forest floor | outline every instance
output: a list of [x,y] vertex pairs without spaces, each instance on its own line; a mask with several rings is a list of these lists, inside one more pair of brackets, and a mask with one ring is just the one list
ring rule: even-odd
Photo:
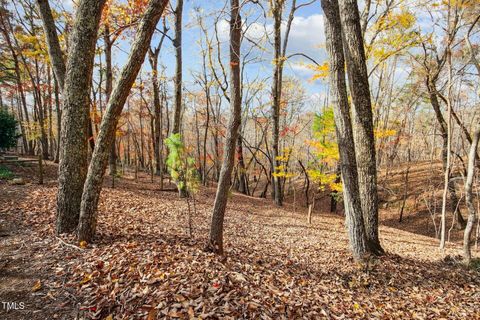
[[[431,215],[417,206],[413,200],[405,212],[405,222],[398,223],[397,208],[382,206],[380,234],[382,243],[388,254],[370,261],[367,267],[356,265],[351,258],[343,218],[340,214],[316,213],[311,224],[306,223],[306,208],[297,208],[295,214],[290,204],[278,209],[268,200],[233,194],[229,200],[225,224],[226,259],[221,260],[203,250],[208,235],[211,210],[215,192],[213,187],[203,188],[197,197],[196,211],[193,215],[193,237],[188,236],[188,209],[186,201],[178,198],[176,192],[160,191],[157,183],[151,183],[148,175],[141,175],[138,182],[127,176],[119,180],[115,189],[110,188],[107,180],[101,199],[96,242],[86,248],[78,248],[71,237],[58,238],[54,234],[55,197],[56,191],[56,166],[49,162],[44,185],[35,184],[35,168],[13,167],[14,175],[26,179],[26,185],[13,185],[0,180],[0,319],[218,319],[299,319],[345,319],[354,318],[377,319],[480,319],[480,274],[478,270],[464,268],[459,261],[460,246],[457,238],[461,232],[455,232],[445,251],[439,251],[434,227],[420,230]],[[393,191],[395,183],[401,184],[402,175],[398,173],[396,182],[386,188]],[[424,191],[424,183],[411,179]]]

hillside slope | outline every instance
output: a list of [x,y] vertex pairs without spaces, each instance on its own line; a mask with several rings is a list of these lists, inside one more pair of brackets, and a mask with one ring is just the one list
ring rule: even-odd
[[[364,318],[375,319],[424,318],[480,319],[480,277],[478,271],[468,270],[453,261],[460,250],[457,244],[449,243],[446,252],[439,252],[437,241],[433,238],[385,226],[380,229],[381,240],[389,255],[371,261],[367,269],[360,269],[350,257],[343,217],[326,214],[316,214],[311,225],[307,224],[304,210],[293,215],[289,206],[280,209],[272,206],[270,201],[233,194],[229,202],[225,227],[227,259],[222,261],[204,251],[214,193],[214,188],[204,188],[198,197],[193,222],[193,238],[188,237],[187,222],[187,203],[172,192],[161,191],[143,175],[139,183],[123,178],[116,189],[105,188],[101,199],[97,242],[85,249],[74,247],[72,238],[57,238],[54,234],[55,192],[54,168],[50,167],[50,180],[43,186],[32,184],[17,186],[0,183],[0,217],[2,224],[0,243],[0,298],[4,301],[24,301],[25,309],[8,312],[0,317],[10,319],[52,319],[56,318],[105,319],[216,318],[233,319]],[[28,171],[19,174],[28,177]]]

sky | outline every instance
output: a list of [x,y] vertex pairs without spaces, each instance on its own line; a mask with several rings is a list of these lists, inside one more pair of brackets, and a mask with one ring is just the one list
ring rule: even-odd
[[[202,37],[201,32],[196,23],[196,8],[200,8],[205,16],[205,23],[211,37],[214,32],[214,22],[212,16],[222,9],[227,12],[218,23],[219,37],[222,44],[222,56],[226,66],[228,66],[228,43],[229,39],[228,6],[229,0],[218,1],[208,0],[184,0],[183,29],[183,78],[185,87],[189,90],[200,90],[194,84],[194,78],[192,74],[199,71],[201,67],[201,59],[199,41]],[[287,55],[302,52],[315,60],[320,64],[326,62],[323,16],[320,1],[315,2],[296,11],[289,38]],[[252,53],[263,61],[249,64],[246,68],[244,83],[256,78],[263,81],[267,87],[271,86],[271,77],[273,72],[272,57],[271,34],[273,27],[273,22],[271,17],[266,18],[266,24],[263,12],[258,5],[250,4],[241,9],[244,25],[250,26],[247,35],[250,39],[256,40],[264,38],[266,34],[270,34],[270,42],[262,42],[263,50],[255,49]],[[305,66],[311,62],[301,57],[294,57],[285,62],[284,76],[298,78],[306,91],[307,102],[314,111],[319,111],[327,95],[327,79],[312,81],[313,71]],[[444,12],[435,9],[427,10],[414,0],[406,0],[401,2],[397,10],[405,6],[416,16],[418,29],[424,34],[432,34],[433,41],[439,46],[444,39],[441,27],[433,22],[441,17]],[[173,79],[175,67],[175,57],[172,42],[166,39],[162,48],[159,64],[164,66],[166,75],[169,79]],[[114,61],[119,69],[126,61],[133,37],[131,36],[117,42],[117,47],[113,50]],[[395,75],[395,83],[406,83],[412,67],[399,62]],[[73,0],[56,0],[52,2],[61,2],[67,10],[73,10]],[[147,79],[150,69],[148,62],[143,65],[143,79]],[[247,52],[251,46],[250,42],[244,40],[242,46],[243,52]],[[289,13],[291,0],[287,0],[287,4],[284,13],[284,21]],[[173,20],[171,16],[168,24],[170,25],[169,35],[173,37]],[[370,86],[375,88],[375,75],[370,80]],[[152,42],[154,44],[158,43],[159,36],[157,33]],[[310,1],[308,0],[297,0],[299,5]],[[359,0],[360,11],[362,11],[364,2]],[[171,0],[172,5],[176,6],[176,0]],[[267,7],[266,0],[260,0]],[[170,86],[173,87],[173,81],[169,81]]]
[[[322,45],[324,41],[323,18],[319,0],[312,4],[301,8],[297,10],[292,25],[287,50],[287,55],[300,52],[308,55],[320,63],[324,63],[326,56]],[[184,0],[183,26],[183,61],[184,67],[183,72],[184,82],[186,87],[192,86],[194,80],[192,74],[200,69],[201,65],[200,47],[197,43],[201,34],[196,22],[195,8],[201,8],[207,16],[205,23],[209,30],[210,35],[213,35],[214,27],[213,19],[208,17],[209,13],[222,9],[225,4],[225,1]],[[286,77],[295,77],[301,80],[306,90],[307,96],[313,99],[325,95],[325,83],[320,80],[313,82],[309,80],[314,73],[304,65],[308,62],[305,58],[295,57],[286,61],[284,73]],[[259,39],[273,30],[273,21],[269,16],[266,26],[262,10],[256,5],[247,5],[241,12],[245,24],[249,24],[255,21],[246,34],[252,39]],[[265,51],[255,50],[253,54],[263,59],[262,63],[254,63],[247,66],[245,78],[250,79],[272,77],[272,47],[267,41],[264,45]],[[159,62],[164,66],[167,77],[173,77],[175,65],[175,56],[171,40],[165,39]],[[119,67],[126,62],[132,39],[128,37],[119,42],[113,52],[114,61]],[[228,18],[226,14],[223,19],[219,21],[218,26],[220,40],[223,44],[222,54],[224,61],[228,61],[228,49],[229,31]],[[73,8],[71,0],[62,0],[64,7],[69,10]],[[241,45],[246,52],[252,44],[245,40]],[[146,60],[142,69],[147,72],[150,70],[148,62]],[[285,9],[284,16],[288,15],[290,8],[289,0]],[[158,43],[159,35],[155,35],[152,44]],[[173,38],[174,28],[170,26],[169,35]],[[307,0],[298,0],[297,4],[308,2]],[[171,2],[175,6],[175,1]],[[169,24],[173,23],[172,19]]]

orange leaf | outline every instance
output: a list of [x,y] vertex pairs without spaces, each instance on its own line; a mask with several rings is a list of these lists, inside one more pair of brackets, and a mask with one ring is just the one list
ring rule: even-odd
[[32,292],[34,292],[39,291],[42,287],[41,281],[39,280],[37,280],[32,288]]

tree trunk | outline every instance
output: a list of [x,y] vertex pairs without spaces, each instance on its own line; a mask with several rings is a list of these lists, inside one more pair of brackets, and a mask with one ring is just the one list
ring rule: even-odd
[[[451,169],[451,160],[452,138],[452,98],[451,94],[453,83],[452,64],[451,55],[452,55],[450,46],[452,42],[448,41],[445,51],[446,61],[448,65],[447,99],[447,127],[446,164],[446,169],[444,173],[444,187],[442,199],[441,226],[440,243],[439,248],[444,250],[446,239],[446,216],[447,194],[451,184],[450,179]],[[450,25],[450,6],[449,9],[447,19],[448,25]]]
[[38,7],[40,16],[43,23],[43,28],[45,33],[46,39],[47,48],[50,59],[55,76],[61,89],[64,87],[66,67],[56,30],[56,26],[49,4],[49,0],[37,0]]
[[[106,104],[108,104],[111,95],[113,84],[113,79],[112,56],[112,50],[113,42],[110,37],[110,29],[108,24],[106,22],[103,37],[104,42],[105,64],[106,71],[105,94]],[[115,185],[116,165],[116,151],[115,149],[116,135],[114,134],[109,153],[109,174],[111,177],[111,186],[113,189]]]
[[[332,190],[330,194],[330,211],[331,213],[335,213],[337,212],[338,196],[338,191],[334,190]],[[338,164],[335,172],[336,176],[334,182],[336,183],[340,183],[341,181],[341,166]]]
[[[17,88],[20,98],[23,113],[25,117],[24,118],[28,126],[30,123],[25,94],[22,81],[21,70],[18,58],[18,55],[13,44],[8,31],[11,27],[9,19],[5,12],[0,11],[0,15],[2,27],[1,30],[7,45],[11,53],[13,59],[15,75],[16,76]],[[32,155],[33,153],[32,141],[27,141],[25,133],[22,137],[26,153]],[[28,129],[22,125],[22,130],[28,133]],[[15,31],[11,30],[12,34]]]
[[83,240],[89,242],[93,239],[95,233],[97,218],[96,213],[104,175],[108,160],[108,156],[119,118],[132,86],[138,74],[148,49],[153,34],[156,26],[167,4],[168,0],[151,0],[144,14],[137,31],[136,37],[126,64],[123,68],[115,86],[103,117],[88,172],[82,197],[80,219],[78,231],[78,237],[81,242]]
[[[65,79],[66,66],[56,30],[56,26],[50,7],[48,0],[37,0],[38,9],[42,22],[45,34],[48,53],[50,58],[56,82],[55,87],[55,98],[57,109],[57,147],[55,153],[54,160],[57,164],[59,160],[60,134],[60,129],[59,131],[60,122],[58,100],[59,90],[58,85],[62,91],[63,90]],[[52,129],[51,125],[49,127],[50,133]],[[53,147],[51,147],[52,155],[53,157]],[[53,146],[53,141],[51,141],[51,146]],[[51,115],[50,117],[50,124],[51,124]],[[50,88],[50,81],[49,86]],[[51,101],[50,106],[51,108]]]
[[272,95],[272,114],[273,126],[272,139],[273,137],[272,146],[272,152],[273,156],[272,163],[273,168],[272,169],[273,181],[272,179],[274,197],[274,201],[277,206],[282,206],[281,189],[281,185],[279,177],[277,175],[277,168],[281,165],[277,158],[280,156],[279,151],[279,129],[281,94],[279,81],[280,77],[280,67],[282,63],[281,50],[281,35],[282,11],[282,4],[278,3],[273,5],[274,7],[272,8],[274,20],[274,65]]
[[235,149],[238,132],[241,122],[241,104],[242,100],[241,93],[240,64],[241,31],[241,22],[239,0],[230,0],[231,10],[230,33],[230,106],[232,114],[229,122],[224,150],[224,156],[218,184],[213,211],[209,241],[207,245],[208,250],[220,255],[224,254],[223,245],[223,228],[225,211],[231,182],[231,176],[235,158]]
[[55,150],[54,151],[55,140],[53,134],[53,101],[52,94],[53,96],[52,87],[52,75],[50,69],[51,68],[47,68],[48,80],[47,79],[48,85],[48,131],[49,147],[49,151],[50,159],[54,160],[53,159]]
[[163,180],[164,171],[163,148],[163,116],[162,103],[160,99],[160,89],[158,79],[158,59],[162,45],[166,35],[167,29],[164,19],[164,27],[162,36],[155,50],[149,49],[149,62],[152,69],[153,103],[154,101],[154,148],[156,167],[156,173],[160,178],[160,188],[162,191],[164,187]]
[[480,127],[477,128],[474,134],[469,153],[467,175],[465,185],[465,196],[467,207],[469,213],[467,222],[466,227],[464,233],[464,240],[463,244],[465,264],[469,265],[471,261],[471,251],[470,247],[471,235],[474,227],[478,219],[476,209],[473,202],[473,197],[472,188],[475,170],[475,164],[476,152],[478,145],[480,137]]
[[88,153],[87,142],[87,133],[89,117],[89,98],[97,35],[102,9],[106,0],[85,0],[80,2],[75,15],[75,20],[71,36],[63,92],[63,108],[62,112],[59,163],[56,230],[57,234],[74,231],[77,227],[80,210],[80,205],[84,183],[87,171],[87,157]]
[[246,175],[246,171],[243,153],[243,141],[241,133],[239,133],[237,137],[237,146],[238,168],[238,176],[239,178],[238,191],[243,194],[248,195],[248,183]]
[[56,117],[56,127],[57,141],[55,154],[54,163],[58,163],[59,161],[60,146],[61,128],[61,113],[60,104],[59,91],[60,91],[58,83],[55,75],[54,80],[54,93],[55,97]]
[[151,77],[153,93],[154,117],[154,136],[152,137],[154,142],[155,168],[157,175],[162,175],[161,169],[162,167],[162,163],[160,147],[161,141],[161,108],[159,87],[158,80],[158,57],[160,50],[156,47],[155,51],[149,50],[149,59],[150,65],[152,69],[152,75]]
[[339,0],[341,22],[343,27],[345,55],[347,64],[348,77],[353,104],[353,125],[354,134],[357,170],[358,172],[358,183],[361,199],[363,216],[369,251],[374,254],[382,254],[384,251],[380,244],[378,233],[378,205],[377,182],[375,143],[373,129],[373,118],[372,109],[362,33],[360,23],[360,19],[357,2],[353,0]]
[[175,16],[175,37],[173,41],[173,45],[175,49],[176,65],[175,77],[174,82],[174,104],[175,102],[174,111],[174,118],[173,133],[180,133],[181,122],[182,104],[182,38],[182,26],[183,4],[183,0],[177,0],[177,4],[176,8],[174,12]]
[[354,138],[351,123],[345,76],[345,67],[342,37],[342,28],[340,22],[339,8],[337,0],[321,0],[323,10],[325,14],[325,20],[326,45],[330,63],[330,70],[329,77],[331,87],[330,92],[334,109],[334,114],[336,133],[339,148],[346,221],[348,229],[350,244],[355,259],[360,260],[365,256],[368,251],[368,247],[364,224],[359,190]]
[[202,176],[202,184],[207,187],[207,143],[208,133],[210,122],[210,90],[208,84],[206,84],[205,95],[206,93],[206,117],[204,134],[203,139],[203,158],[202,169],[203,167]]
[[[436,80],[429,77],[427,77],[426,81],[426,85],[432,107],[434,111],[435,115],[437,121],[440,126],[440,131],[442,139],[442,162],[444,173],[447,169],[448,139],[448,127],[446,122],[442,114],[435,85]],[[457,229],[463,229],[465,226],[465,221],[461,213],[459,206],[459,201],[458,197],[456,193],[455,185],[453,181],[449,180],[448,185],[448,193],[450,197],[450,210],[454,218]]]

